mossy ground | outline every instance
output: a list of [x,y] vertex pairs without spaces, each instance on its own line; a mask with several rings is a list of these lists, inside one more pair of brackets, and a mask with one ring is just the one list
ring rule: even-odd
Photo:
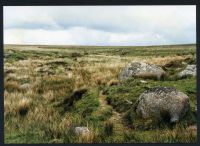
[[[139,143],[156,142],[160,143],[164,142],[168,143],[181,142],[186,143],[196,142],[197,138],[197,133],[189,127],[197,125],[197,116],[195,110],[197,105],[196,94],[196,77],[191,77],[179,79],[176,74],[187,66],[181,62],[191,63],[195,63],[195,45],[158,46],[142,47],[118,47],[72,46],[28,46],[6,45],[4,49],[4,119],[5,143]],[[143,91],[156,86],[172,86],[183,92],[189,96],[191,109],[178,125],[171,125],[165,122],[156,123],[156,121],[139,119],[132,111],[133,105],[129,103],[134,103]],[[125,67],[126,64],[133,60],[151,63],[161,66],[166,70],[167,74],[161,81],[155,80],[144,80],[148,83],[142,83],[140,78],[130,79],[121,83],[117,80],[121,68]],[[78,136],[74,135],[74,126],[87,126],[92,133],[86,137]],[[77,100],[71,99],[70,103],[64,103],[65,98],[70,98],[74,91],[83,88],[87,88],[87,92],[83,94],[81,98]]]

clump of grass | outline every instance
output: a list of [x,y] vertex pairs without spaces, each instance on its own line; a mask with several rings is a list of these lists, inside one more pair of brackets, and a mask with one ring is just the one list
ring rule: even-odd
[[46,63],[46,65],[55,66],[61,65],[66,66],[68,66],[68,62],[67,62],[63,60],[53,60],[55,61],[50,61]]
[[153,141],[161,143],[196,143],[197,141],[197,135],[193,133],[189,129],[189,131],[184,128],[185,127],[180,126],[176,126],[174,129],[170,130],[166,130],[162,132],[162,133],[158,131],[155,135],[153,139]]
[[82,135],[78,137],[78,141],[76,142],[81,143],[93,143],[95,138],[95,134],[91,132],[88,134]]
[[106,83],[102,81],[101,78],[96,78],[95,83],[100,86],[101,85]]
[[187,133],[193,137],[196,137],[197,135],[197,125],[190,125],[192,126],[188,126],[186,129],[186,133]]
[[23,60],[27,59],[27,57],[23,52],[15,51],[14,52],[8,55],[7,56],[6,58],[8,62],[12,62],[16,61]]
[[75,113],[80,113],[78,114],[82,115],[83,118],[85,118],[91,115],[92,113],[92,112],[96,111],[99,105],[99,102],[98,97],[99,93],[98,89],[92,89],[94,90],[89,90],[91,91],[84,95],[84,97],[82,99],[75,103],[73,110],[72,108],[74,114]]
[[9,82],[5,82],[4,86],[5,90],[7,90],[9,92],[17,92],[15,91],[20,92],[23,90],[19,87],[21,86],[15,81],[11,81]]
[[190,54],[192,55],[187,55],[189,56],[185,58],[184,62],[186,62],[188,64],[196,64],[196,59],[194,51],[193,53]]
[[120,55],[124,56],[125,55],[129,53],[128,51],[122,50],[120,53]]
[[42,77],[39,83],[35,86],[37,93],[41,94],[45,93],[49,91],[53,91],[54,92],[54,96],[58,97],[62,97],[66,95],[71,92],[72,92],[72,91],[74,87],[74,80],[71,78],[69,78],[61,76],[52,76],[48,77]]
[[74,51],[71,55],[71,57],[76,58],[77,57],[81,57],[82,55],[82,54],[75,52]]
[[88,55],[89,53],[86,51],[84,51],[84,55]]
[[4,80],[6,82],[14,81],[18,81],[17,76],[17,75],[13,73],[11,74],[5,75]]
[[126,125],[129,125],[127,126],[132,127],[133,125],[134,119],[135,121],[136,115],[135,117],[136,113],[133,111],[135,110],[130,110],[128,111],[124,114],[123,119]]
[[52,90],[48,91],[47,93],[43,94],[43,96],[46,100],[47,101],[51,101],[49,102],[55,101],[56,96],[55,98],[54,93]]
[[108,119],[112,116],[113,112],[112,114],[113,110],[112,107],[108,106],[110,107],[103,107],[102,109],[100,108],[96,111],[92,113],[92,114],[89,119],[92,121],[104,121]]
[[4,75],[12,74],[15,73],[16,69],[14,68],[9,68],[4,70]]
[[113,123],[114,122],[108,121],[105,123],[105,125],[104,129],[105,135],[109,136],[113,134],[113,126],[114,128]]
[[183,67],[182,61],[178,60],[172,60],[168,62],[162,67],[166,67],[164,68],[168,67],[167,68],[171,67],[175,68],[173,67]]
[[108,86],[112,86],[117,85],[119,84],[119,80],[113,79],[111,80],[107,83]]
[[76,64],[74,71],[73,69],[73,74],[75,78],[75,88],[79,88],[83,86],[86,86],[91,84],[91,72],[84,68],[80,66],[80,64],[78,64],[77,66]]

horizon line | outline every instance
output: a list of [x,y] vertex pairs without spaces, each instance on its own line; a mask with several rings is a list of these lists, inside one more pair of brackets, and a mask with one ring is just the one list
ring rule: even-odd
[[9,45],[24,46],[77,46],[82,47],[86,46],[91,47],[145,47],[150,46],[148,47],[155,46],[173,46],[188,45],[197,45],[197,43],[188,43],[184,44],[169,44],[153,45],[115,45],[117,46],[113,45],[69,45],[71,44],[67,45],[61,45],[53,44],[47,45],[49,44],[3,44],[5,47],[5,45]]

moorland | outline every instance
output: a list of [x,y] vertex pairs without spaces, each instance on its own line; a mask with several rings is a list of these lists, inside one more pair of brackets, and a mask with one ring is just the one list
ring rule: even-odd
[[[193,143],[197,141],[197,133],[196,129],[197,123],[197,118],[196,81],[196,77],[191,76],[183,78],[178,78],[177,74],[189,64],[196,64],[196,45],[192,44],[186,45],[150,46],[57,46],[35,45],[4,45],[4,139],[5,143],[158,143]],[[163,120],[158,122],[150,119],[142,119],[137,117],[132,109],[133,104],[144,91],[156,86],[163,87],[161,86],[174,87],[186,94],[189,98],[190,109],[182,119],[177,123],[173,125]],[[118,78],[121,70],[132,61],[144,62],[157,65],[164,69],[167,74],[162,80],[152,79],[130,78],[121,82]],[[89,134],[83,136],[74,134],[74,128],[78,126],[83,126],[89,129]]]

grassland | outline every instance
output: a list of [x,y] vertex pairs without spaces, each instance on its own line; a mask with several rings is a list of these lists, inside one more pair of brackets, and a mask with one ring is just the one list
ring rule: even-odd
[[[196,96],[196,77],[191,77],[180,79],[176,76],[179,71],[183,69],[188,64],[194,64],[196,60],[196,45],[152,46],[146,47],[115,47],[81,46],[52,46],[4,45],[4,132],[5,134],[4,139],[5,143],[145,143],[149,142],[170,143],[193,143],[197,141],[197,134],[195,128],[197,124],[197,119],[196,110],[197,105]],[[163,122],[157,123],[151,120],[143,120],[138,118],[132,111],[132,105],[143,91],[154,86],[173,86],[185,93],[190,97],[190,110],[180,123],[173,125]],[[133,60],[156,64],[164,68],[168,74],[162,81],[148,80],[145,84],[141,82],[141,79],[132,79],[122,82],[118,81],[118,76],[121,69],[128,63]],[[73,131],[75,126],[87,126],[91,132],[88,136],[76,136]],[[73,93],[83,89],[87,90],[84,94],[78,98],[74,98]]]

